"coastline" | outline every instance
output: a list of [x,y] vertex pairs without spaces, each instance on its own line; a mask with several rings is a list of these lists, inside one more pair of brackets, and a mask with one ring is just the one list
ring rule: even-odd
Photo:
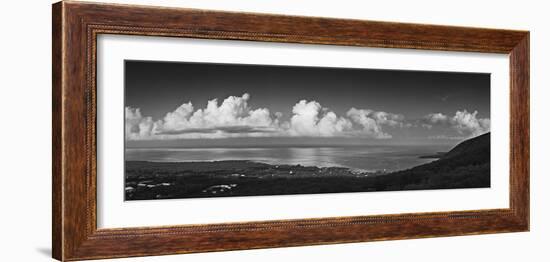
[[462,142],[446,153],[438,155],[436,160],[407,169],[389,173],[381,172],[363,172],[343,167],[324,167],[293,165],[276,165],[244,160],[236,160],[200,162],[163,162],[125,161],[125,200],[171,199],[180,198],[275,195],[386,191],[435,189],[478,188],[491,187],[490,156],[490,132]]
[[296,165],[276,165],[244,160],[225,160],[221,161],[171,162],[126,161],[125,190],[126,200],[151,199],[162,199],[196,197],[229,196],[272,195],[285,194],[304,194],[366,191],[363,187],[355,189],[347,187],[343,188],[340,184],[349,183],[355,184],[367,177],[372,177],[388,174],[384,172],[363,172],[344,167],[323,167]]

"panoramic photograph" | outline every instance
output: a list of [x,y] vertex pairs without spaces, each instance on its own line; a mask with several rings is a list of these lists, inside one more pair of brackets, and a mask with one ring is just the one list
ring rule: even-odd
[[491,186],[490,149],[490,73],[472,73],[292,66],[126,60],[124,73],[125,151],[124,195],[126,201],[140,200],[334,193],[471,188],[487,188]]

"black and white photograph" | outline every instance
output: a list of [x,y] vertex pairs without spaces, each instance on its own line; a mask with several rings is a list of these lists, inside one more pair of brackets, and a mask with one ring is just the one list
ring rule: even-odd
[[467,188],[486,188],[491,186],[490,153],[490,73],[472,73],[262,65],[126,60],[124,65],[125,133],[125,200],[138,200],[248,196]]
[[221,262],[352,261],[362,258],[379,262],[407,261],[442,262],[493,261],[543,261],[550,241],[549,177],[550,113],[550,58],[550,33],[548,9],[544,1],[459,1],[450,4],[439,1],[316,1],[184,0],[162,1],[124,0],[5,1],[1,18],[4,32],[0,104],[2,115],[2,225],[0,261],[150,261]]

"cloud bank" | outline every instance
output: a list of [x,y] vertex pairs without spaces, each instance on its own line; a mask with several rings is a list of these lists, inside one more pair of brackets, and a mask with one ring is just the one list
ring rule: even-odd
[[300,100],[292,107],[292,115],[288,121],[282,121],[283,114],[279,112],[272,112],[266,108],[258,108],[254,109],[249,106],[250,95],[246,93],[241,96],[229,96],[220,103],[215,99],[209,100],[205,108],[195,109],[191,102],[185,103],[181,105],[173,111],[168,113],[161,119],[154,121],[151,117],[143,116],[139,108],[126,107],[126,115],[125,130],[127,139],[132,140],[174,139],[183,138],[189,139],[204,138],[255,137],[261,136],[312,137],[359,137],[379,139],[390,138],[392,136],[384,131],[384,127],[402,127],[406,125],[403,115],[365,109],[350,108],[345,116],[339,116],[334,112],[315,101]]
[[478,112],[469,113],[466,109],[462,111],[456,111],[455,116],[448,116],[441,113],[434,113],[426,115],[422,120],[422,126],[426,128],[430,129],[434,126],[441,126],[450,127],[457,131],[459,134],[464,135],[468,137],[472,137],[477,136],[490,131],[490,118],[478,118],[477,116]]
[[431,129],[436,126],[448,128],[452,132],[431,137],[442,139],[446,137],[472,137],[488,132],[490,128],[490,118],[479,118],[477,110],[471,113],[466,110],[458,111],[452,117],[441,113],[433,113],[426,115],[420,120],[409,121],[401,114],[366,109],[350,108],[344,115],[339,115],[330,109],[315,101],[300,100],[292,108],[291,115],[283,119],[283,114],[279,112],[272,112],[267,108],[253,108],[249,105],[250,95],[246,93],[241,96],[229,96],[220,102],[216,99],[209,100],[204,108],[195,108],[191,102],[184,103],[171,112],[167,112],[162,118],[155,120],[148,116],[144,116],[139,108],[125,107],[125,131],[127,140],[197,139],[231,138],[238,137],[357,137],[371,139],[387,139],[393,137],[388,131],[397,128],[420,128]]

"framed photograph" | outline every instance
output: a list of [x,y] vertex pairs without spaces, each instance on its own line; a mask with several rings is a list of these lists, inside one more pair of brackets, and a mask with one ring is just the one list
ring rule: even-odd
[[61,261],[276,247],[529,231],[529,31],[522,31],[273,15],[64,1],[53,5],[53,257]]

